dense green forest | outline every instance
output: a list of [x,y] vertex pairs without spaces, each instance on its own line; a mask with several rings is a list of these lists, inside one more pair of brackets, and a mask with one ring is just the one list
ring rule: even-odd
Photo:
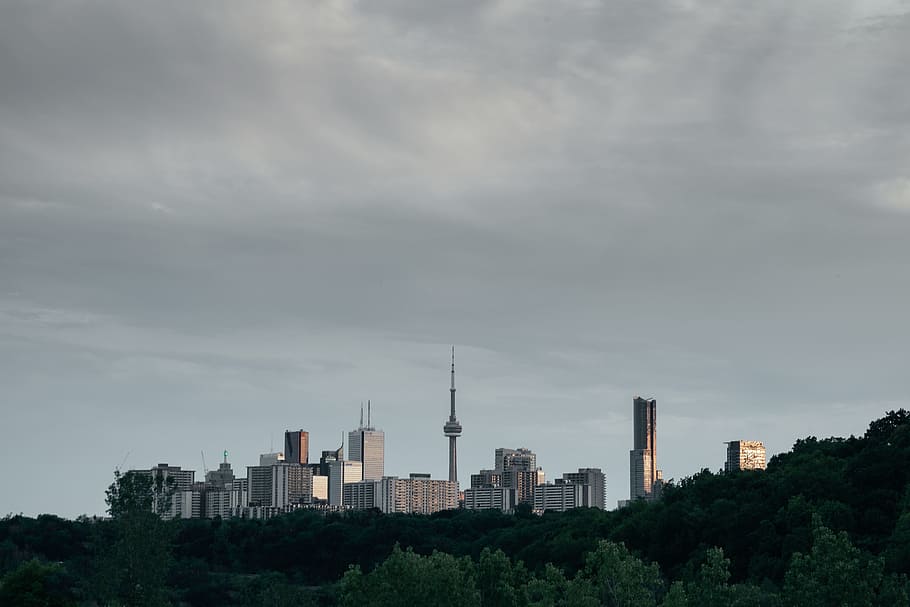
[[115,483],[109,492],[112,520],[68,520],[45,514],[36,518],[9,516],[0,521],[0,605],[322,605],[647,606],[717,606],[908,605],[910,559],[910,414],[902,409],[872,423],[863,437],[798,440],[790,452],[773,457],[766,471],[717,474],[705,470],[666,488],[659,503],[638,503],[615,512],[586,509],[536,516],[524,509],[511,516],[495,512],[451,511],[428,517],[359,512],[326,515],[305,511],[264,521],[238,520],[162,521]]

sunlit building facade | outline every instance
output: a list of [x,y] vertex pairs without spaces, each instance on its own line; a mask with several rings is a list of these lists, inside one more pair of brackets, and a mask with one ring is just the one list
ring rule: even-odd
[[636,396],[633,400],[633,448],[630,452],[630,499],[634,501],[638,499],[654,499],[659,491],[659,475],[656,462],[656,399],[646,399]]
[[764,470],[766,467],[766,452],[762,441],[758,441],[736,440],[727,443],[727,456],[725,464],[725,471],[730,472],[744,470]]
[[355,483],[363,480],[363,468],[362,463],[358,461],[338,460],[329,462],[328,488],[329,500],[329,505],[340,508],[345,506],[344,501],[344,485],[348,483]]

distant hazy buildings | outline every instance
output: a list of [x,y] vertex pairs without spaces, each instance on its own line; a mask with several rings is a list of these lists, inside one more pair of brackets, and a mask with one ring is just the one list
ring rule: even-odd
[[[462,428],[456,417],[454,347],[452,353],[450,391],[450,415],[444,426],[444,434],[449,440],[449,480],[432,479],[429,474],[413,473],[407,478],[384,475],[385,435],[371,424],[371,402],[367,401],[366,422],[362,405],[359,427],[343,435],[341,448],[322,451],[318,463],[309,461],[309,432],[302,430],[285,430],[283,451],[261,454],[258,465],[247,467],[245,476],[237,478],[227,460],[227,450],[217,470],[205,470],[205,482],[195,482],[194,471],[164,464],[138,473],[151,475],[162,489],[157,510],[165,518],[222,517],[241,517],[263,519],[305,508],[327,512],[348,509],[377,509],[386,513],[429,514],[457,508],[460,500],[457,464],[457,439],[461,436]],[[540,512],[581,507],[604,508],[605,478],[600,468],[580,468],[547,485],[536,454],[528,448],[499,448],[494,451],[494,467],[471,475],[471,487],[462,494],[466,509],[494,509],[509,513],[522,503]],[[654,480],[660,473],[653,470],[654,428],[654,401],[635,400],[652,404],[642,423],[636,418],[636,448],[641,444],[648,457],[639,457],[641,474],[653,492]],[[348,458],[344,459],[344,436],[348,439]],[[640,426],[645,429],[639,440]]]
[[547,511],[564,511],[575,508],[584,507],[605,509],[605,476],[600,468],[581,468],[576,472],[564,473],[562,478],[551,484],[541,484],[536,487],[533,506],[535,512],[541,513]]
[[[494,469],[485,469],[471,475],[471,489],[504,488],[512,491],[512,495],[507,498],[496,492],[478,492],[474,491],[470,494],[471,506],[468,505],[469,493],[465,494],[466,508],[481,509],[484,504],[501,502],[506,504],[521,503],[533,504],[535,487],[545,482],[544,471],[537,464],[537,454],[526,448],[513,449],[501,447],[494,450]],[[490,507],[501,509],[498,505]]]
[[457,467],[457,454],[456,441],[462,432],[462,427],[456,418],[455,407],[455,392],[456,394],[455,381],[454,348],[453,345],[452,350],[451,375],[450,400],[450,415],[443,428],[444,434],[449,440],[449,469],[448,480],[457,484],[458,480]]
[[646,399],[636,396],[633,401],[633,448],[630,452],[630,499],[654,499],[660,488],[661,475],[657,469],[656,456],[656,399]]
[[371,405],[368,400],[367,422],[364,426],[363,410],[361,405],[360,425],[357,429],[349,433],[348,448],[348,460],[361,462],[363,466],[363,479],[370,480],[380,480],[384,475],[384,432],[373,427],[371,423]]
[[725,471],[730,472],[744,470],[764,470],[766,467],[766,454],[764,445],[761,441],[757,441],[738,440],[736,441],[731,441],[727,443],[727,455],[725,465]]
[[215,470],[206,471],[205,476],[205,484],[207,489],[217,489],[224,490],[236,479],[230,464],[227,461],[228,452],[224,450],[223,457],[223,462],[219,463],[219,468]]

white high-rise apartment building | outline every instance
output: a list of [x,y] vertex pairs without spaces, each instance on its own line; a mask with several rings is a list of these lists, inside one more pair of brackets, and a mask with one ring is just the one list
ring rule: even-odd
[[583,484],[590,486],[590,492],[586,506],[602,509],[606,508],[605,492],[606,487],[605,476],[601,469],[597,468],[581,468],[576,472],[563,473],[563,481],[569,483]]
[[487,485],[469,488],[464,490],[464,508],[470,510],[489,510],[494,509],[506,512],[510,512],[515,509],[516,501],[516,493],[515,489],[498,486],[499,487]]
[[580,507],[590,507],[591,486],[584,484],[565,482],[560,479],[554,484],[544,484],[537,487],[534,498],[534,512],[555,511],[564,511]]
[[455,509],[458,505],[458,487],[456,482],[432,479],[423,474],[412,474],[410,478],[384,477],[380,480],[365,480],[358,482],[345,484],[343,490],[344,506],[356,509],[378,508],[385,513],[430,514],[444,510]]

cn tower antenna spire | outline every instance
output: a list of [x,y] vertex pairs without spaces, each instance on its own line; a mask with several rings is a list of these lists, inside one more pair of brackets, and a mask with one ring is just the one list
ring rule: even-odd
[[452,409],[451,414],[454,419],[455,414],[454,407],[454,393],[456,389],[455,386],[455,357],[454,346],[452,346],[451,363],[451,385],[450,390],[453,394],[452,401]]

